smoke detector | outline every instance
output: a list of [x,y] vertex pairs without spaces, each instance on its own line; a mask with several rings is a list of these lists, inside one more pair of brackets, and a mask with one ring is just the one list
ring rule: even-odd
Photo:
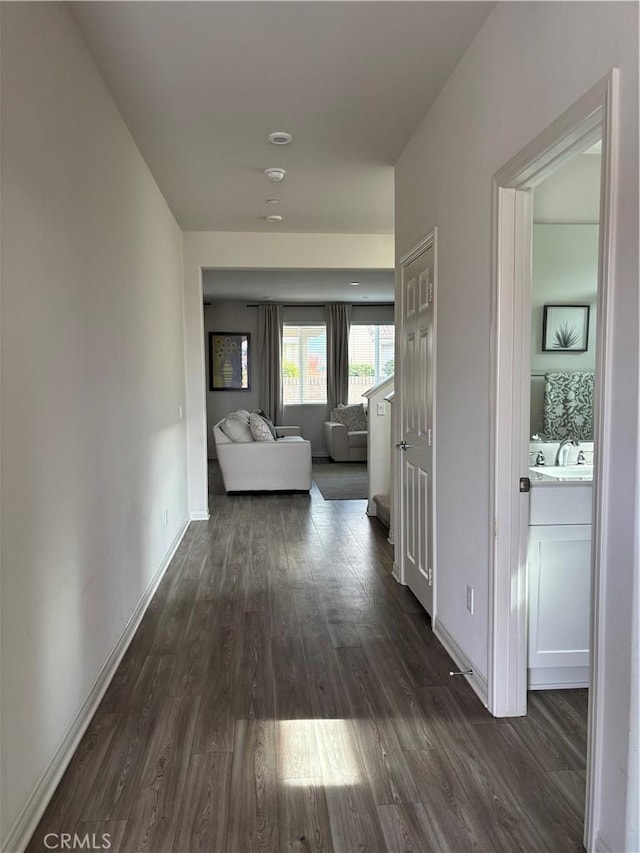
[[264,172],[268,179],[274,182],[280,182],[284,179],[286,172],[284,168],[279,167],[270,167],[266,169],[265,168]]
[[293,139],[292,135],[290,133],[282,131],[277,131],[269,134],[268,138],[271,143],[277,145],[286,145],[291,143]]

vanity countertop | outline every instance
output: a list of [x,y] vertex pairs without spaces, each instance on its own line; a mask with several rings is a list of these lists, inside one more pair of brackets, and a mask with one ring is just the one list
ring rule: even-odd
[[593,478],[593,465],[556,466],[542,467],[544,466],[530,467],[530,476],[531,486],[544,486],[591,485]]

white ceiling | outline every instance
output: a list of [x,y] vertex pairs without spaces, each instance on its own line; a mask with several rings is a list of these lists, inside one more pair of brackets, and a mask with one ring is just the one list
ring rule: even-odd
[[[264,301],[270,297],[276,301],[299,303],[318,302],[377,302],[392,303],[394,299],[394,270],[388,270],[233,270],[203,270],[203,292],[205,300]],[[349,285],[358,280],[358,286]]]
[[[419,123],[494,5],[482,2],[381,2],[75,2],[68,5],[127,125],[183,230],[316,232],[321,233],[393,233],[393,166]],[[267,142],[268,133],[279,130],[292,132],[295,142],[285,148]],[[262,173],[270,165],[288,169],[284,183],[271,184]],[[285,218],[279,226],[269,225],[262,217],[275,211]],[[265,204],[269,197],[281,199],[278,207]]]

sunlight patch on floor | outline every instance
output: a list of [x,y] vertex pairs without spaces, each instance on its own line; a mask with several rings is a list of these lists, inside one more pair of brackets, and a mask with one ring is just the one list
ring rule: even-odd
[[341,719],[276,720],[276,746],[278,758],[278,777],[288,785],[306,785],[310,777],[321,777],[324,786],[340,786],[361,784],[362,780],[362,766],[353,732],[354,721]]

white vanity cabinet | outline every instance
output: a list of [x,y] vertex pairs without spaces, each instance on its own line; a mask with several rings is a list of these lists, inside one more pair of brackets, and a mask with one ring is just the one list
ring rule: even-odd
[[530,689],[544,689],[588,686],[589,672],[590,596],[591,569],[591,484],[551,484],[532,487],[527,570],[528,578],[528,680]]

